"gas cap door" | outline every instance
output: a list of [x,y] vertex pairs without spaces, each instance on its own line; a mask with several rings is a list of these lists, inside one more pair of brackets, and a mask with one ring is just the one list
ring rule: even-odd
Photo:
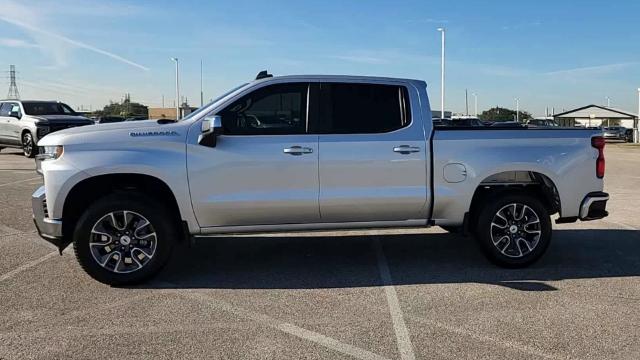
[[463,164],[457,163],[450,163],[445,166],[443,172],[443,176],[446,182],[451,183],[457,183],[462,182],[466,180],[467,174],[466,168]]

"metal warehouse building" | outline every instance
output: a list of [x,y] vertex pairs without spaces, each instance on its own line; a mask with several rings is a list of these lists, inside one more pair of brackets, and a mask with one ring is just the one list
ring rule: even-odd
[[618,125],[630,129],[635,127],[634,124],[638,117],[636,114],[613,108],[591,104],[583,107],[553,115],[554,119],[562,126],[573,126],[580,125],[589,127],[592,126],[601,126]]

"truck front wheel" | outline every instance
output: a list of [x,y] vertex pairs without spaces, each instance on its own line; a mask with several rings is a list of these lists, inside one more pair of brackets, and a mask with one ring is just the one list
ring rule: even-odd
[[174,240],[178,237],[174,222],[164,205],[137,195],[112,194],[100,199],[90,205],[78,221],[73,236],[74,249],[77,259],[84,270],[92,277],[101,282],[112,285],[124,285],[142,282],[159,272],[168,260]]
[[526,194],[512,194],[501,195],[497,200],[486,203],[480,212],[476,229],[476,237],[483,251],[492,262],[500,266],[512,268],[518,268],[528,266],[537,260],[543,255],[550,243],[552,231],[550,217],[548,212],[539,200]]

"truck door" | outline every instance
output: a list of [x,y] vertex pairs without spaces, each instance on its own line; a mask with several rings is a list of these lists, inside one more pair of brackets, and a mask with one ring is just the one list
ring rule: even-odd
[[309,83],[269,84],[245,95],[216,114],[222,116],[223,134],[218,136],[216,146],[212,148],[198,145],[189,145],[187,162],[192,202],[197,219],[201,227],[308,223],[319,221],[318,184],[318,135],[308,133],[308,99]]
[[319,140],[320,210],[322,222],[400,221],[427,218],[427,168],[428,150],[422,123],[420,107],[416,90],[401,83],[396,84],[320,83],[320,118],[316,130],[320,133]]

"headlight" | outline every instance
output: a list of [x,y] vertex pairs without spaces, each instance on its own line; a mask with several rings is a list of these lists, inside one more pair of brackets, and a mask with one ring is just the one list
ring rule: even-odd
[[39,160],[43,160],[56,159],[60,158],[63,154],[64,151],[63,146],[45,146],[39,148],[39,154],[35,157]]
[[42,175],[42,162],[48,160],[54,160],[60,158],[63,154],[64,151],[63,146],[46,146],[42,147],[39,147],[39,154],[35,158],[36,168],[36,172]]

